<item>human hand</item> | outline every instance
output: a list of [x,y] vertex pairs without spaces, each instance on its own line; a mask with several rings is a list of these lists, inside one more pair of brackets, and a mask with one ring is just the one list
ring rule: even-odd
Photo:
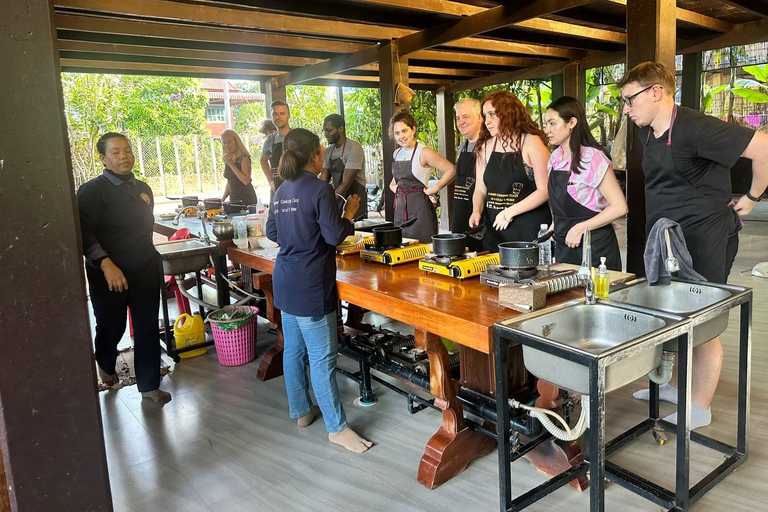
[[346,203],[344,209],[344,217],[350,220],[354,218],[360,203],[360,198],[357,194],[353,194],[346,198]]
[[496,217],[492,226],[497,230],[501,231],[507,228],[510,223],[514,217],[508,216],[506,208],[500,212]]
[[571,248],[575,248],[580,245],[585,228],[580,224],[576,224],[569,230],[566,236],[565,242],[567,246]]
[[739,216],[742,217],[747,215],[751,212],[754,207],[756,203],[748,198],[745,194],[734,204],[732,204],[732,207]]
[[481,214],[477,213],[473,213],[470,217],[469,222],[469,227],[473,228],[479,225],[480,225],[481,219]]
[[274,180],[270,180],[269,182],[272,192],[275,192],[276,190],[276,188]]
[[104,274],[104,276],[110,291],[118,292],[118,293],[128,289],[128,282],[120,268],[115,265],[109,257],[108,257],[101,261],[100,267]]
[[428,196],[432,196],[438,193],[440,189],[433,185],[434,186],[427,187],[424,189],[424,193]]
[[232,153],[225,152],[223,155],[223,158],[226,163],[231,165],[234,161],[234,157]]

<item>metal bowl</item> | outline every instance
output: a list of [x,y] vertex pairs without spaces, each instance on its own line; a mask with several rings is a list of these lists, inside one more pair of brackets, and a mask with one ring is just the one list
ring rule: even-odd
[[218,221],[213,223],[212,230],[214,236],[219,240],[229,240],[234,238],[235,234],[235,229],[233,224],[229,221]]

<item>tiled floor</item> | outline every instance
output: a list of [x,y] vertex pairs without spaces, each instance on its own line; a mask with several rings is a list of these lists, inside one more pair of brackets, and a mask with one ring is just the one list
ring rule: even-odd
[[[354,406],[358,386],[341,375],[337,379],[350,424],[376,445],[368,452],[357,456],[329,443],[321,421],[301,430],[288,418],[283,379],[260,382],[255,377],[258,361],[235,369],[219,366],[214,353],[181,362],[163,381],[163,388],[173,392],[173,401],[162,409],[140,398],[135,387],[100,394],[114,504],[117,511],[234,511],[446,511],[498,510],[496,452],[473,463],[463,474],[431,492],[415,482],[416,469],[426,442],[442,422],[436,411],[426,410],[412,416],[406,412],[404,398],[380,386],[374,386],[380,402],[368,409]],[[730,282],[755,288],[749,460],[691,508],[694,512],[766,510],[764,484],[768,477],[768,351],[768,280],[749,276],[747,272],[758,261],[768,260],[768,222],[748,222],[741,236],[741,248]],[[732,442],[735,430],[736,345],[738,313],[733,313],[724,341],[726,360],[714,405],[714,422],[700,432]],[[610,458],[668,486],[674,481],[674,442],[659,448],[648,435]],[[644,382],[638,381],[609,395],[607,406],[608,435],[613,435],[642,420],[646,405],[630,397]],[[565,487],[528,509],[534,511],[588,511],[588,495]],[[661,508],[611,483],[607,489],[608,511],[655,511]],[[514,463],[513,493],[519,493],[545,480],[528,462]],[[722,459],[715,452],[694,445],[692,457],[693,481]],[[260,354],[275,341],[261,322],[258,333]],[[672,405],[662,403],[662,414],[671,413]]]

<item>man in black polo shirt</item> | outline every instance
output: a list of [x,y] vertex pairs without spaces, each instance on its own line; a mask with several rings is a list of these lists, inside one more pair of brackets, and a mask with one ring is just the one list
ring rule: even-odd
[[82,237],[90,294],[96,322],[95,352],[101,378],[106,385],[117,384],[115,365],[118,354],[117,346],[125,331],[127,311],[130,307],[134,332],[134,361],[138,388],[142,395],[164,405],[171,400],[171,394],[159,389],[160,375],[160,349],[158,331],[159,296],[162,283],[159,255],[153,244],[153,193],[146,183],[136,180],[132,172],[135,161],[128,138],[118,133],[111,132],[102,136],[96,144],[104,170],[102,174],[79,187],[77,195]]
[[[645,62],[634,67],[619,84],[625,105],[624,111],[640,128],[640,141],[644,145],[642,165],[645,176],[646,214],[646,233],[661,218],[668,218],[680,224],[696,271],[712,282],[725,283],[738,249],[738,232],[741,227],[740,217],[749,214],[768,186],[768,135],[740,126],[722,121],[694,110],[674,104],[675,84],[674,73],[661,63]],[[719,337],[694,348],[691,393],[691,429],[707,425],[711,422],[710,406],[719,378],[723,357],[722,346]],[[752,159],[753,177],[749,192],[733,203],[729,181],[730,169],[740,157]],[[659,397],[669,401],[676,401],[677,391],[672,385],[663,385]],[[647,390],[635,393],[636,398],[648,398]],[[674,414],[664,419],[675,423],[678,417]]]

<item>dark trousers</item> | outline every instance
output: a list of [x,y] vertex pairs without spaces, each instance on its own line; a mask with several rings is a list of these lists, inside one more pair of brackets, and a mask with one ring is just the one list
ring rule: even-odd
[[130,270],[122,269],[128,283],[128,289],[120,293],[109,291],[103,272],[86,266],[91,299],[96,320],[95,357],[100,368],[108,374],[115,374],[115,366],[118,353],[117,346],[124,333],[127,319],[127,308],[130,308],[134,333],[134,359],[138,390],[142,392],[158,389],[160,381],[160,349],[158,319],[160,292],[162,285],[159,257],[136,269]]

